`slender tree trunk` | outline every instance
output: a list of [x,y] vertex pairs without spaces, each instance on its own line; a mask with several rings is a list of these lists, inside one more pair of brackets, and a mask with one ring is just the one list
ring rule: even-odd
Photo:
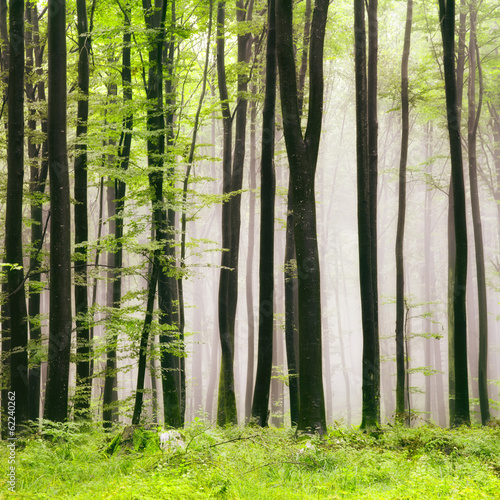
[[[248,240],[248,249],[246,267],[246,294],[247,316],[248,329],[247,350],[247,375],[245,397],[245,418],[247,422],[250,418],[253,393],[254,389],[255,355],[255,330],[254,307],[253,284],[253,274],[254,248],[255,244],[254,237],[255,230],[256,168],[256,119],[257,111],[256,100],[251,100],[250,105],[250,150],[249,173],[249,217]],[[256,87],[252,85],[252,95],[256,95],[257,91]]]
[[354,4],[355,50],[356,111],[357,147],[358,232],[360,281],[363,331],[363,379],[362,428],[370,428],[379,426],[380,405],[379,400],[379,360],[377,316],[375,310],[377,306],[373,282],[374,270],[372,239],[372,225],[375,221],[372,212],[372,198],[370,192],[373,186],[370,176],[370,171],[368,131],[368,112],[366,58],[366,35],[364,15],[364,3],[360,0],[356,0]]
[[10,318],[10,379],[8,383],[8,390],[15,394],[15,418],[17,427],[28,420],[28,332],[22,240],[23,187],[24,169],[24,82],[24,2],[11,0],[9,4],[9,59],[8,114],[7,175],[7,185],[5,231],[5,262],[7,266],[7,284]]
[[174,318],[174,302],[177,298],[177,279],[168,275],[166,269],[176,264],[169,238],[173,238],[173,226],[170,213],[167,213],[163,206],[163,194],[164,168],[163,157],[165,150],[163,95],[163,50],[167,4],[166,0],[157,0],[153,9],[149,0],[144,0],[143,5],[146,25],[150,30],[154,30],[150,40],[148,85],[147,94],[149,105],[147,116],[147,127],[151,134],[147,142],[148,156],[148,165],[151,170],[149,177],[153,214],[153,223],[156,241],[163,249],[158,278],[158,303],[160,311],[159,323],[162,328],[160,336],[164,416],[165,425],[176,427],[182,425],[181,406],[181,395],[179,389],[179,358],[176,353],[177,346],[174,341],[179,336],[171,330],[179,324]]
[[[292,427],[298,424],[299,412],[299,392],[298,363],[296,349],[298,345],[298,280],[296,270],[296,261],[293,208],[293,197],[291,185],[291,176],[289,176],[287,202],[286,235],[284,267],[285,323],[285,333],[289,384],[291,423]],[[306,0],[306,5],[304,17],[304,27],[301,59],[298,80],[298,104],[299,116],[302,117],[303,111],[304,92],[308,63],[308,54],[310,42],[311,16],[312,12],[311,0]]]
[[[30,274],[29,278],[30,286],[35,285],[30,289],[28,310],[30,321],[30,339],[34,349],[29,358],[29,419],[36,421],[40,416],[40,391],[41,387],[39,350],[41,339],[41,326],[39,321],[41,293],[38,287],[41,280],[40,265],[40,254],[48,222],[48,218],[44,225],[42,203],[35,198],[31,206],[31,236],[32,252],[30,258]],[[32,193],[43,194],[45,190],[48,171],[47,150],[47,143],[45,139],[41,146],[37,146],[33,138],[28,138],[28,156],[31,162],[30,171],[30,188]],[[39,76],[42,71],[42,62],[43,48],[39,35],[38,14],[36,6],[28,1],[26,8],[27,21],[32,27],[27,49],[27,56],[30,60],[28,73],[31,80],[34,65]],[[45,83],[42,79],[36,86],[29,83],[25,84],[31,89],[27,92],[32,102],[45,102]],[[47,134],[47,122],[46,117],[41,117],[40,124],[42,133]],[[29,125],[34,132],[36,128],[36,117],[34,116]]]
[[267,34],[265,95],[262,126],[261,186],[260,250],[259,263],[259,315],[258,356],[255,386],[252,409],[252,417],[259,426],[268,426],[269,400],[272,370],[274,315],[274,231],[276,183],[274,161],[276,86],[276,23],[275,0],[268,0],[268,23]]
[[401,67],[401,95],[402,127],[399,179],[399,191],[398,216],[396,242],[396,357],[397,372],[396,393],[396,419],[403,420],[405,411],[404,402],[405,385],[404,353],[404,325],[405,309],[404,286],[404,257],[403,253],[406,209],[406,171],[408,152],[409,128],[408,68],[408,64],[410,52],[411,34],[413,7],[413,0],[407,0],[407,8],[405,32],[403,53]]
[[76,382],[75,415],[87,418],[90,408],[91,390],[90,367],[90,334],[88,316],[88,272],[87,268],[88,254],[87,244],[88,238],[87,189],[87,149],[86,140],[89,109],[89,56],[91,39],[88,30],[86,0],[77,0],[78,54],[78,88],[79,96],[77,114],[77,124],[76,135],[77,139],[74,169],[75,180],[74,185],[75,206],[74,211],[75,237],[75,245],[77,256],[75,267],[75,285],[74,289],[77,339]]
[[[230,322],[229,289],[231,266],[231,210],[232,206],[227,199],[222,206],[222,249],[220,279],[219,285],[218,306],[219,329],[222,354],[219,384],[217,423],[222,426],[228,423],[237,424],[237,416],[233,366],[234,360],[234,331],[231,327]],[[217,12],[217,70],[219,93],[221,103],[223,126],[223,156],[222,160],[223,172],[223,194],[229,194],[231,190],[232,164],[231,156],[232,138],[232,118],[228,103],[228,95],[226,79],[225,58],[225,37],[224,33],[225,13],[225,1],[219,1]]]
[[468,388],[467,353],[466,310],[467,245],[466,211],[459,115],[457,107],[457,85],[455,73],[454,33],[455,19],[455,0],[445,1],[439,0],[439,9],[443,47],[446,102],[452,171],[451,182],[453,193],[453,213],[455,232],[455,274],[453,282],[453,318],[454,322],[453,341],[453,357],[450,361],[450,370],[454,371],[455,385],[455,402],[454,415],[450,415],[450,425],[455,426],[470,423]]
[[50,184],[51,219],[50,242],[50,298],[48,371],[46,387],[44,417],[49,420],[58,421],[66,421],[68,414],[68,393],[72,322],[71,303],[70,205],[68,163],[66,136],[66,70],[66,0],[49,0],[48,37],[48,153]]
[[285,258],[284,273],[285,321],[285,337],[287,358],[288,380],[290,403],[291,423],[292,427],[298,425],[299,411],[299,386],[297,352],[296,346],[298,342],[298,306],[297,293],[298,289],[295,254],[295,241],[293,233],[293,200],[291,188],[289,184],[287,199]]
[[[171,14],[169,38],[164,51],[164,55],[167,73],[165,81],[165,91],[166,101],[165,116],[167,165],[166,175],[168,207],[166,211],[166,229],[165,252],[171,267],[177,269],[175,245],[176,233],[176,213],[174,208],[174,196],[172,192],[175,185],[175,159],[172,153],[175,141],[174,129],[175,123],[176,92],[175,85],[175,75],[174,68],[175,64],[176,36],[176,2],[172,0],[169,5]],[[184,424],[186,400],[186,387],[184,330],[185,326],[183,289],[182,282],[175,276],[169,275],[165,277],[167,285],[165,299],[159,301],[166,306],[164,320],[172,329],[169,340],[175,344],[175,352],[166,352],[166,358],[174,375],[180,407],[180,425]],[[163,288],[161,279],[159,290],[161,296]],[[172,393],[172,398],[175,406],[175,398]]]
[[478,52],[476,28],[477,22],[477,6],[471,2],[470,9],[469,73],[468,96],[468,152],[471,201],[476,261],[477,287],[479,311],[479,352],[478,375],[479,397],[482,424],[486,425],[490,419],[490,415],[488,395],[487,367],[488,351],[488,319],[483,237],[477,178],[477,159],[476,148],[477,129],[481,112],[482,98],[482,88],[480,88],[480,97],[476,111],[476,87],[475,83],[476,77],[476,56]]
[[[116,326],[120,312],[122,267],[123,254],[122,249],[123,223],[122,217],[123,203],[119,193],[121,180],[117,179],[111,180],[107,188],[107,201],[109,224],[108,222],[109,233],[116,242],[116,249],[112,252],[108,252],[108,274],[109,280],[107,284],[107,305],[111,311],[108,317],[111,326],[107,328],[106,349],[106,365],[103,392],[103,424],[105,428],[111,427],[112,423],[118,421],[118,409],[116,404],[118,400],[117,383],[117,347],[119,331]],[[108,102],[116,103],[117,86],[114,82],[108,85]],[[116,155],[108,153],[107,158],[108,165],[116,166]],[[108,142],[108,146],[116,146],[115,140],[110,138]]]
[[369,183],[370,209],[370,234],[372,285],[372,293],[374,304],[373,310],[374,318],[374,341],[375,357],[374,372],[375,395],[377,402],[377,420],[380,424],[380,363],[378,293],[378,261],[377,242],[378,238],[377,231],[378,159],[378,114],[377,110],[378,90],[378,0],[369,0],[368,7],[368,57],[367,74],[368,82],[367,86],[368,126]]
[[147,299],[146,314],[141,335],[138,364],[138,371],[134,409],[132,420],[132,425],[139,425],[142,411],[144,386],[149,335],[153,318],[156,289],[159,271],[159,264],[158,251],[155,251],[153,257],[153,263],[149,280],[148,295]]
[[[1,430],[3,439],[7,438],[8,434],[7,420],[8,412],[8,393],[11,385],[10,366],[11,337],[10,330],[10,300],[6,300],[2,302],[1,310],[2,320],[2,395],[2,426]],[[0,36],[3,42],[1,46],[1,55],[0,60],[3,78],[2,79],[6,89],[3,96],[3,105],[8,101],[9,61],[9,40],[7,16],[8,8],[6,0],[0,0]],[[5,281],[2,285],[2,292],[7,298],[9,294],[9,284]],[[6,130],[8,130],[8,121],[6,120],[4,124]]]

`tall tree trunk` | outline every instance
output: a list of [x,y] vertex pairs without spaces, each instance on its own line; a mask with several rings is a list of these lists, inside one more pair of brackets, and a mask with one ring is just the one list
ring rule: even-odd
[[164,171],[163,157],[165,150],[163,95],[163,50],[167,4],[166,0],[156,0],[154,9],[149,0],[143,0],[143,5],[146,25],[150,30],[154,30],[150,40],[148,85],[147,94],[149,105],[147,116],[147,127],[151,135],[147,142],[148,156],[148,165],[151,171],[149,177],[153,214],[153,223],[156,241],[163,249],[163,255],[160,264],[158,279],[158,303],[160,311],[159,322],[162,328],[160,336],[164,419],[166,425],[176,427],[182,424],[180,393],[178,385],[179,369],[179,359],[174,350],[173,340],[178,336],[172,332],[172,327],[178,323],[174,318],[173,302],[178,298],[173,296],[177,288],[176,278],[168,276],[166,269],[173,266],[174,258],[169,240],[173,235],[170,217],[164,207],[163,189]]
[[[8,394],[9,388],[5,386],[10,385],[10,352],[11,348],[10,335],[10,323],[9,300],[4,300],[1,307],[2,323],[2,385],[4,388],[2,390],[2,438],[6,439],[8,430],[7,426],[8,406]],[[2,79],[6,89],[2,98],[3,105],[7,102],[8,98],[9,51],[9,42],[7,17],[8,9],[6,0],[0,0],[0,36],[2,40],[0,60],[3,78]],[[2,293],[8,296],[9,292],[8,283],[4,282],[2,285]],[[8,123],[6,120],[3,125],[8,129]]]
[[372,246],[372,224],[375,222],[373,218],[370,192],[373,186],[370,180],[370,171],[368,131],[368,112],[366,58],[366,34],[364,14],[364,4],[362,0],[356,0],[354,4],[355,52],[356,113],[356,129],[358,218],[359,269],[360,277],[363,335],[363,354],[362,421],[361,428],[367,428],[378,427],[380,411],[378,376],[379,368],[378,327],[375,310],[377,306],[373,283],[374,269]]
[[478,375],[479,396],[481,419],[482,424],[486,425],[490,419],[490,415],[488,395],[487,367],[488,351],[488,319],[483,237],[478,188],[477,173],[477,163],[476,146],[477,130],[481,111],[482,99],[481,70],[479,71],[480,81],[480,95],[476,112],[476,87],[475,83],[476,75],[476,55],[478,51],[476,28],[477,22],[477,8],[474,2],[470,4],[470,26],[468,104],[468,152],[470,188],[476,262],[477,285],[479,314],[479,352]]
[[298,431],[326,433],[326,422],[322,372],[320,275],[317,239],[314,178],[316,169],[322,122],[323,90],[323,54],[328,2],[324,0],[316,0],[312,19],[309,73],[310,81],[309,106],[306,133],[302,134],[298,102],[298,92],[296,80],[296,70],[293,49],[293,9],[291,0],[278,0],[276,13],[277,27],[277,51],[284,132],[291,178],[293,202],[294,227],[299,285],[299,308],[300,402]]
[[[121,300],[122,263],[123,259],[122,245],[123,227],[122,213],[123,209],[123,201],[118,192],[124,191],[119,178],[115,178],[113,183],[112,178],[107,188],[107,198],[109,225],[109,233],[116,242],[116,247],[113,252],[108,252],[108,272],[109,280],[107,284],[107,305],[111,311],[108,318],[111,326],[107,330],[106,349],[106,366],[103,393],[103,426],[108,429],[113,423],[118,421],[117,362],[117,346],[119,333],[116,326],[119,320]],[[108,102],[116,103],[117,84],[111,82],[108,86]],[[108,153],[107,158],[108,165],[116,166],[116,155]],[[108,138],[108,146],[116,146],[114,139]]]
[[413,5],[413,0],[407,0],[407,9],[404,42],[401,70],[401,101],[402,123],[401,148],[400,158],[398,215],[396,242],[396,356],[397,373],[396,394],[396,419],[402,421],[405,412],[404,399],[405,388],[404,349],[404,324],[405,310],[404,287],[404,239],[406,208],[406,172],[408,152],[409,128],[408,68],[410,51]]
[[[40,391],[41,387],[40,372],[40,366],[41,362],[39,352],[41,340],[41,326],[39,321],[41,292],[38,287],[41,280],[40,265],[40,253],[43,243],[48,221],[44,225],[42,205],[41,201],[35,196],[31,206],[31,239],[32,249],[30,259],[30,267],[31,271],[29,276],[30,288],[28,311],[30,322],[30,338],[33,350],[29,355],[29,419],[35,421],[40,417]],[[35,70],[39,76],[42,70],[42,45],[39,36],[38,14],[36,6],[28,1],[26,8],[26,20],[32,27],[27,40],[27,68],[28,82],[26,83],[28,99],[32,102],[46,102],[45,91],[45,84],[43,80],[36,85],[29,83]],[[30,160],[30,189],[33,194],[43,194],[45,190],[48,171],[47,152],[47,143],[46,138],[39,148],[33,138],[28,137],[28,156]],[[27,123],[31,130],[35,132],[37,124],[35,111],[33,110],[33,118]],[[47,134],[47,124],[46,117],[41,117],[41,132]]]
[[[175,74],[174,69],[175,63],[176,35],[176,2],[172,0],[170,4],[171,17],[169,38],[164,51],[164,55],[167,73],[165,81],[166,111],[165,115],[167,166],[166,175],[168,208],[166,210],[166,228],[165,253],[170,267],[177,268],[175,247],[176,229],[176,213],[173,207],[174,196],[172,192],[175,185],[175,157],[171,154],[175,141],[174,131],[176,98],[175,89]],[[165,290],[165,299],[160,301],[165,306],[163,320],[172,330],[169,335],[170,341],[176,344],[175,352],[167,352],[165,362],[169,362],[169,369],[172,370],[177,388],[177,396],[180,407],[180,425],[184,423],[186,401],[184,328],[185,329],[183,288],[181,280],[170,273],[165,278],[167,286]],[[162,290],[163,278],[160,282],[159,293],[163,297]],[[173,400],[175,405],[175,397],[171,395]]]
[[273,350],[274,310],[274,238],[275,196],[276,184],[274,162],[276,90],[276,23],[275,0],[268,0],[268,15],[265,95],[262,124],[261,186],[260,250],[259,259],[259,320],[258,343],[258,356],[255,387],[252,408],[252,417],[259,426],[268,426],[269,400],[272,370]]
[[[237,424],[236,400],[234,382],[234,331],[231,327],[230,320],[229,289],[231,266],[231,203],[227,199],[222,206],[222,249],[220,279],[219,284],[218,307],[219,330],[222,354],[218,398],[217,423],[222,426],[228,423]],[[218,84],[222,111],[223,131],[223,155],[222,159],[223,175],[223,194],[227,196],[231,191],[232,163],[231,157],[232,139],[232,119],[228,101],[228,93],[226,79],[225,56],[225,37],[224,33],[225,13],[225,1],[219,1],[217,12],[217,52],[216,57]]]
[[[245,397],[245,418],[248,423],[251,415],[254,386],[255,359],[255,330],[254,307],[253,282],[254,260],[254,248],[255,244],[254,235],[255,231],[256,167],[256,119],[257,111],[256,100],[250,101],[250,150],[249,173],[249,217],[248,240],[248,247],[246,267],[246,298],[248,330],[247,347],[247,375]],[[257,92],[256,86],[252,85],[252,95],[256,96]]]
[[151,267],[151,273],[149,279],[149,283],[145,318],[141,335],[138,364],[138,372],[135,396],[134,412],[132,418],[132,425],[139,425],[142,411],[144,386],[149,335],[153,318],[156,289],[159,271],[159,264],[158,251],[156,250],[153,255],[153,264]]
[[79,53],[78,64],[78,87],[79,96],[77,114],[77,121],[74,172],[75,177],[74,186],[75,205],[74,212],[75,238],[75,247],[77,255],[75,266],[75,285],[74,289],[77,339],[76,382],[75,415],[87,418],[90,409],[91,391],[90,366],[90,333],[88,317],[88,272],[87,268],[88,254],[87,244],[88,238],[87,181],[87,147],[86,140],[89,109],[89,58],[91,38],[88,29],[87,13],[85,0],[77,0],[77,12],[78,48]]
[[24,49],[24,1],[9,0],[9,59],[7,173],[6,215],[5,222],[5,262],[7,266],[7,284],[10,318],[10,378],[7,389],[15,394],[15,418],[17,427],[28,420],[28,331],[23,258],[22,231],[24,160],[24,65],[25,58]]
[[[298,280],[296,270],[296,257],[294,232],[293,199],[291,184],[291,177],[289,176],[287,200],[286,235],[284,267],[285,322],[285,333],[290,401],[291,425],[296,427],[299,416],[299,392],[298,363],[296,349],[298,345]],[[298,104],[299,116],[302,117],[303,112],[304,90],[308,64],[308,54],[310,42],[311,16],[311,0],[306,0],[304,19],[304,27],[301,58],[298,80]]]
[[457,85],[455,73],[454,33],[455,19],[455,0],[439,0],[439,11],[443,44],[443,61],[445,81],[446,103],[452,171],[451,182],[453,193],[453,214],[455,233],[455,274],[453,282],[453,318],[454,322],[453,341],[453,357],[450,361],[450,369],[454,373],[455,383],[455,402],[454,415],[450,415],[450,425],[455,426],[470,423],[468,388],[466,312],[467,243],[466,209],[461,142],[460,135],[460,124],[457,103]]
[[[448,218],[448,357],[450,361],[454,356],[454,309],[453,305],[454,299],[456,264],[456,258],[454,208],[454,196],[452,183],[450,183],[449,193]],[[462,109],[465,60],[466,17],[465,0],[460,0],[459,29],[456,69],[456,99],[458,127],[461,128],[461,113]],[[449,393],[449,403],[450,421],[454,420],[455,410],[455,371],[448,369]]]
[[372,286],[374,325],[374,349],[375,361],[373,369],[375,394],[377,402],[377,420],[380,424],[380,365],[378,293],[378,287],[377,216],[378,158],[378,118],[377,114],[378,86],[378,0],[368,0],[368,50],[367,73],[367,103],[368,109],[367,113],[368,125],[369,189],[370,205],[370,239]]
[[48,42],[48,153],[50,184],[51,221],[50,236],[50,298],[48,371],[46,387],[44,417],[49,420],[58,421],[66,421],[68,414],[68,391],[72,325],[71,304],[70,206],[66,127],[66,60],[66,0],[49,0]]

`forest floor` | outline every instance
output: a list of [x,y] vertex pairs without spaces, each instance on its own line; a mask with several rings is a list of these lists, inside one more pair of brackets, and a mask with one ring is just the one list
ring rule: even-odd
[[333,426],[323,439],[303,437],[297,440],[292,430],[271,428],[265,429],[235,427],[221,430],[199,421],[182,431],[185,444],[181,448],[160,450],[157,430],[137,429],[129,440],[119,443],[123,429],[116,429],[107,434],[96,426],[71,423],[60,425],[49,424],[16,441],[15,460],[16,492],[9,492],[8,476],[10,451],[5,441],[0,443],[0,498],[39,499],[101,499],[134,500],[249,499],[253,500],[326,499],[465,499],[500,499],[500,429],[475,427],[452,430],[429,426],[408,429],[400,427],[384,427],[378,436],[371,436],[351,427]]

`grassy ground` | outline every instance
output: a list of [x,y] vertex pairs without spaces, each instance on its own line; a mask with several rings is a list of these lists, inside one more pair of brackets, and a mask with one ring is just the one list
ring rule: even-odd
[[[432,427],[410,429],[386,427],[377,438],[351,428],[333,427],[323,440],[303,438],[296,440],[292,431],[281,429],[232,428],[223,430],[210,428],[199,422],[183,432],[186,444],[184,449],[160,451],[157,431],[136,431],[129,448],[112,440],[122,429],[107,435],[95,427],[70,424],[49,428],[18,441],[16,452],[16,493],[9,492],[6,472],[0,477],[0,498],[41,499],[116,499],[120,500],[223,499],[275,500],[308,499],[464,499],[500,499],[500,429],[468,428],[449,430]],[[9,454],[5,441],[1,442],[0,470],[7,471]]]

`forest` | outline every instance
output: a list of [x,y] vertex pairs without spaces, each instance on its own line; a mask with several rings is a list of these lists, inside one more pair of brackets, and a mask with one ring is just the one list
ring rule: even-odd
[[[400,433],[449,428],[462,432],[496,433],[500,411],[500,55],[499,4],[494,0],[352,0],[244,0],[226,1],[126,0],[0,0],[0,110],[1,270],[1,434],[6,442],[31,433],[73,443],[72,429],[94,425],[103,430],[98,439],[124,428],[123,443],[135,428],[132,448],[147,449],[148,428],[178,429],[196,438],[204,424],[226,442],[289,439],[288,430],[309,440],[296,456],[315,455],[308,464],[318,465],[326,443],[362,443],[395,428]],[[397,434],[412,450],[440,441],[439,450],[447,456],[447,438]],[[492,474],[498,479],[500,452],[496,449]],[[164,498],[199,498],[181,493]],[[463,442],[448,449],[467,449]]]

